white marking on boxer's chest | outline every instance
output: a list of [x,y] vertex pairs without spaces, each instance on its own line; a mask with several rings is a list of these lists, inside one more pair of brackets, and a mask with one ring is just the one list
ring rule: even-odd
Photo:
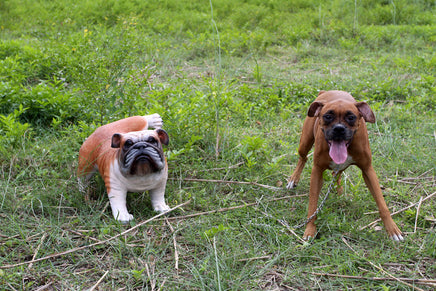
[[335,171],[342,171],[346,169],[348,167],[354,163],[354,161],[350,155],[348,155],[346,160],[345,162],[341,164],[337,164],[332,161],[330,163],[330,169],[334,170]]

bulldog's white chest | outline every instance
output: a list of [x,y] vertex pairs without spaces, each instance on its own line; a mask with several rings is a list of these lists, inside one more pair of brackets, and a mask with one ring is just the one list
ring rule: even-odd
[[118,161],[114,161],[110,168],[111,182],[111,188],[117,188],[120,190],[122,189],[131,192],[139,192],[147,190],[155,189],[162,185],[162,183],[166,183],[167,177],[167,172],[166,168],[159,172],[150,174],[143,176],[137,176],[125,177],[120,171]]
[[348,155],[347,158],[344,163],[340,164],[336,164],[335,162],[331,161],[330,166],[329,164],[331,170],[336,171],[342,171],[349,167],[350,165],[354,164],[354,161],[350,155]]

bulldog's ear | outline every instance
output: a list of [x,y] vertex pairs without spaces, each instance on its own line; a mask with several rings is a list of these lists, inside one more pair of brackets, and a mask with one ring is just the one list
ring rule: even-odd
[[159,139],[162,144],[167,145],[169,144],[169,137],[166,131],[162,129],[156,129],[156,131],[158,135]]
[[310,117],[314,117],[318,116],[320,111],[324,105],[323,103],[316,101],[312,103],[309,108],[308,111],[307,115]]
[[376,121],[375,118],[375,116],[368,104],[365,102],[357,102],[355,105],[366,122],[373,123]]
[[326,92],[325,90],[323,90],[319,91],[318,97],[319,96]]
[[113,134],[111,142],[111,147],[114,148],[120,148],[122,136],[120,135],[122,134],[116,133],[114,134]]

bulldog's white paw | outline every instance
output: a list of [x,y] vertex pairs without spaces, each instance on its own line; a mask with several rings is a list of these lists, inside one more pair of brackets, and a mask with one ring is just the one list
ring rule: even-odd
[[157,204],[159,205],[154,205],[153,207],[155,211],[159,212],[163,213],[161,212],[166,212],[170,210],[170,207],[168,205],[164,204]]
[[162,128],[163,126],[163,121],[159,114],[155,113],[155,114],[145,116],[146,120],[147,118],[148,127],[151,128],[156,128],[154,129]]
[[132,220],[133,220],[133,215],[129,214],[128,212],[126,213],[121,214],[120,212],[115,216],[114,214],[115,219],[119,221],[123,224],[127,224],[128,223]]

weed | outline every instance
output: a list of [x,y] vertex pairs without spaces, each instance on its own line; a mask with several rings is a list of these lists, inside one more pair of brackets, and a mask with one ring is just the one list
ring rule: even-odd
[[[0,223],[0,284],[4,289],[17,290],[48,288],[69,290],[90,288],[138,290],[175,289],[211,290],[306,289],[409,289],[403,282],[373,279],[384,276],[371,262],[398,278],[421,279],[434,278],[436,274],[434,199],[429,199],[394,216],[395,221],[407,235],[405,243],[395,244],[388,240],[380,223],[366,227],[379,216],[358,169],[349,168],[343,178],[344,196],[330,195],[318,222],[319,238],[302,245],[286,226],[298,224],[305,218],[311,167],[310,156],[298,187],[290,192],[283,187],[297,160],[298,139],[307,108],[320,90],[338,89],[348,91],[359,101],[368,101],[378,120],[368,126],[374,164],[389,207],[394,212],[428,197],[435,191],[435,55],[434,50],[435,34],[434,1],[321,1],[317,0],[239,1],[34,1],[12,0],[0,4]],[[79,145],[99,126],[130,115],[143,115],[157,112],[163,117],[165,130],[170,134],[170,144],[166,151],[170,170],[166,198],[171,206],[190,200],[189,204],[106,244],[41,261],[10,268],[4,266],[29,261],[108,239],[154,215],[147,193],[129,193],[127,202],[137,221],[126,227],[113,221],[102,180],[96,174],[89,202],[79,193],[75,175]],[[284,190],[272,190],[258,185],[274,186]],[[419,284],[420,288],[431,290],[430,284]]]

